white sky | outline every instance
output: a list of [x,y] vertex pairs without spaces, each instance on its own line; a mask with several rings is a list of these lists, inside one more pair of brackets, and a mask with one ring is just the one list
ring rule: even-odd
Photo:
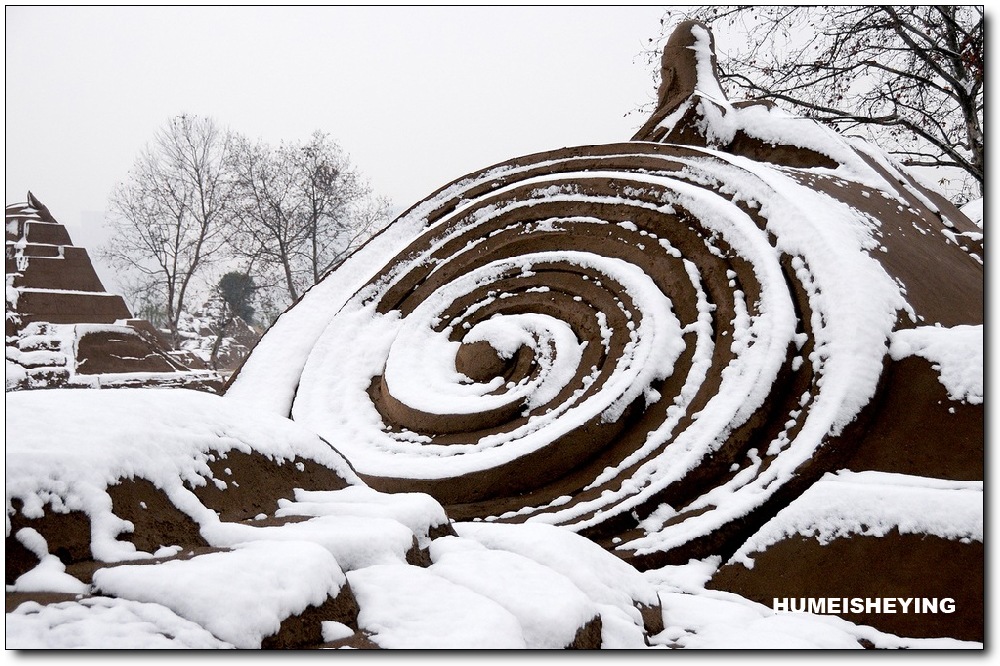
[[[29,189],[68,227],[76,244],[87,246],[93,256],[103,238],[102,213],[113,185],[125,179],[138,152],[171,117],[181,113],[207,116],[243,134],[272,141],[305,139],[317,129],[337,140],[376,189],[402,210],[465,173],[515,156],[564,146],[628,140],[646,117],[634,110],[656,98],[653,71],[641,54],[649,38],[658,38],[663,8],[651,6],[611,7],[264,8],[260,7],[63,7],[6,7],[6,203],[23,202]],[[111,290],[109,271],[99,271]]]

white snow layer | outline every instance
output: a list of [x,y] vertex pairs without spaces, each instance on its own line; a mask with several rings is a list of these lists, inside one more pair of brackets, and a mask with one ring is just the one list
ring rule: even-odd
[[199,624],[183,618],[159,603],[143,603],[122,599],[103,597],[94,597],[73,601],[44,605],[27,601],[5,615],[6,649],[232,649],[233,645],[217,638]]
[[16,539],[39,559],[39,565],[19,576],[9,590],[19,592],[51,592],[73,594],[81,594],[89,592],[89,587],[81,581],[66,573],[64,564],[58,557],[49,553],[48,544],[42,535],[32,528],[25,528],[19,530],[15,535]]
[[984,198],[980,196],[980,198],[973,200],[962,206],[960,210],[981,229],[984,227]]
[[789,614],[775,611],[770,607],[729,592],[705,589],[705,585],[720,565],[720,557],[714,556],[701,560],[692,560],[686,565],[673,565],[644,572],[643,576],[658,589],[663,609],[664,631],[650,638],[650,646],[703,649],[771,649],[779,647],[797,649],[858,649],[860,640],[869,641],[876,649],[983,649],[983,643],[945,638],[907,638],[885,633],[867,625],[858,625],[837,616],[806,613]]
[[372,640],[386,648],[413,649],[508,649],[526,647],[521,624],[513,614],[494,601],[458,584],[453,583],[425,569],[390,565],[379,565],[348,573],[348,579],[361,608],[358,619],[359,627],[372,634]]
[[[47,503],[57,512],[84,511],[92,521],[92,547],[97,560],[116,561],[153,556],[148,553],[137,553],[131,543],[117,540],[118,535],[132,527],[112,514],[106,488],[121,479],[143,478],[162,490],[176,506],[202,525],[218,521],[217,515],[200,504],[185,482],[197,487],[214,480],[208,462],[219,453],[254,451],[289,465],[296,456],[314,460],[337,471],[348,482],[361,483],[342,457],[315,434],[302,427],[270,413],[251,410],[212,394],[182,389],[117,389],[109,392],[80,389],[58,389],[6,393],[6,507],[9,515],[13,497],[22,500],[26,517],[40,517]],[[9,516],[5,526],[10,531]]]
[[984,393],[984,329],[982,325],[960,325],[949,328],[929,326],[900,330],[893,333],[889,352],[894,361],[910,356],[918,356],[930,361],[939,373],[939,380],[945,387],[951,400],[983,405]]
[[[361,608],[360,625],[382,647],[564,647],[582,626],[600,615],[605,647],[644,647],[642,621],[631,600],[655,601],[656,595],[633,568],[586,539],[550,526],[522,526],[523,539],[504,526],[485,526],[480,540],[451,536],[431,540],[430,531],[449,522],[439,503],[419,493],[387,495],[364,486],[330,446],[287,418],[252,411],[214,395],[179,389],[123,389],[114,391],[52,390],[8,394],[6,490],[8,536],[12,498],[23,500],[25,513],[37,518],[47,511],[84,511],[92,519],[92,549],[97,560],[118,564],[96,570],[91,586],[72,577],[38,531],[24,527],[14,536],[41,561],[9,587],[7,592],[57,592],[77,595],[77,600],[46,606],[26,602],[7,615],[7,647],[253,648],[278,631],[283,621],[338,594],[349,578]],[[272,527],[222,521],[181,484],[183,480],[210,482],[209,456],[232,450],[260,452],[277,459],[311,458],[333,467],[355,485],[336,491],[295,491],[294,498],[278,501],[275,516],[307,519]],[[178,554],[178,545],[144,553],[116,537],[135,528],[113,514],[106,486],[129,476],[149,479],[200,526],[202,538],[220,551],[158,562],[148,560]],[[437,555],[428,570],[407,564],[407,554],[416,544]],[[326,622],[322,630],[329,640],[346,637],[347,626]],[[524,546],[542,536],[550,545]]]
[[779,108],[756,104],[740,107],[734,106],[721,88],[711,65],[712,50],[709,32],[698,25],[691,30],[696,42],[691,48],[695,51],[697,67],[697,79],[694,93],[686,103],[659,123],[660,128],[671,132],[691,105],[695,105],[700,119],[699,129],[704,135],[710,147],[726,146],[733,141],[739,131],[770,145],[805,148],[826,156],[849,169],[856,178],[861,176],[867,181],[887,185],[859,157],[845,139],[830,127],[816,121],[789,113]]
[[[177,489],[178,477],[207,474],[204,455],[217,450],[262,450],[276,456],[310,455],[351,474],[324,443],[286,419],[249,412],[209,394],[174,390],[59,390],[8,395],[7,503],[17,496],[36,509],[91,510],[94,541],[105,544],[99,551],[120,564],[96,570],[91,587],[69,577],[43,537],[34,528],[21,528],[15,537],[42,561],[7,591],[69,592],[79,598],[45,606],[27,601],[5,616],[7,648],[256,648],[289,617],[327,600],[349,582],[360,607],[359,626],[376,644],[391,648],[559,647],[599,615],[603,648],[647,648],[637,603],[649,606],[662,602],[666,630],[648,639],[651,647],[851,647],[861,637],[881,647],[968,647],[962,641],[902,639],[828,616],[772,617],[770,610],[736,596],[703,589],[717,563],[697,563],[642,574],[596,544],[569,531],[545,524],[455,523],[456,535],[429,539],[428,530],[445,520],[441,507],[425,494],[383,495],[358,483],[340,491],[298,491],[275,512],[310,519],[277,527],[226,523]],[[856,532],[862,522],[873,530],[893,528],[982,540],[982,485],[866,473],[827,478],[773,526],[759,533],[748,549],[793,530],[830,536]],[[158,563],[127,563],[150,558],[112,539],[125,526],[113,516],[103,487],[125,470],[152,478],[201,523],[203,536],[214,546],[232,549]],[[404,551],[420,534],[434,563],[427,569],[405,564]],[[325,622],[321,630],[328,640],[348,637],[353,630],[341,623]],[[159,550],[158,557],[177,553],[177,547]]]
[[651,645],[693,649],[724,650],[822,649],[826,650],[861,649],[860,639],[868,641],[878,649],[982,649],[983,643],[945,638],[904,638],[878,631],[869,626],[857,625],[833,615],[817,615],[809,613],[775,613],[768,607],[725,592],[699,590],[685,593],[663,592],[665,630],[651,639]]
[[782,510],[741,546],[731,559],[752,569],[754,554],[787,537],[798,535],[817,539],[820,543],[856,535],[881,537],[894,530],[902,534],[925,534],[951,540],[982,542],[984,537],[984,512],[983,481],[950,481],[892,473],[841,471],[835,474],[827,474]]
[[373,520],[390,519],[403,525],[419,538],[421,548],[429,545],[428,533],[432,528],[447,524],[449,520],[443,508],[431,496],[420,493],[381,493],[364,486],[358,485],[335,491],[308,491],[296,489],[294,502],[284,499],[279,500],[275,516],[332,516],[364,518]]
[[345,582],[345,576],[332,555],[320,545],[306,541],[270,542],[259,541],[238,545],[233,551],[205,554],[186,560],[177,560],[151,565],[122,565],[100,569],[94,573],[93,584],[96,590],[120,598],[166,606],[180,616],[201,625],[215,636],[242,649],[259,648],[263,639],[278,632],[282,620],[305,611],[308,606],[319,606],[330,596],[335,596]]
[[[472,590],[494,601],[514,615],[520,623],[526,647],[532,649],[556,649],[565,647],[572,642],[578,629],[598,616],[598,607],[566,577],[543,565],[515,553],[501,551],[468,549],[448,552],[437,558],[429,570],[436,575]],[[482,574],[487,571],[491,572],[487,577]]]

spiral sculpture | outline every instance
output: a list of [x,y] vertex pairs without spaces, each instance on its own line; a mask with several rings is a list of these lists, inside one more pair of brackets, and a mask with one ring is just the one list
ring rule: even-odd
[[[864,422],[866,406],[877,392],[888,338],[899,321],[912,311],[895,276],[880,261],[880,207],[916,200],[909,189],[886,185],[886,170],[811,121],[777,116],[771,109],[725,107],[728,120],[763,113],[776,123],[810,122],[814,146],[768,153],[769,138],[730,133],[732,151],[712,144],[712,129],[691,121],[703,145],[656,143],[643,138],[620,144],[582,146],[521,157],[466,176],[421,201],[321,282],[276,322],[228,388],[227,395],[290,415],[340,450],[369,485],[385,491],[426,491],[447,506],[450,517],[465,520],[554,522],[594,538],[640,566],[671,563],[717,551],[736,542],[823,472],[833,468],[850,449],[850,429]],[[695,121],[713,117],[693,88],[685,96],[670,90],[675,122],[685,109],[700,109]],[[738,153],[751,143],[782,165]],[[791,164],[821,157],[820,167]]]

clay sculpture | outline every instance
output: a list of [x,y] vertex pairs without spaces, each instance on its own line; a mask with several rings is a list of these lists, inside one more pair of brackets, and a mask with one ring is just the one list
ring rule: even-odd
[[[873,146],[764,103],[730,103],[717,80],[710,31],[698,22],[680,25],[665,49],[659,107],[630,142],[567,148],[516,158],[461,177],[417,203],[324,278],[276,321],[218,397],[173,388],[166,402],[144,390],[88,403],[88,415],[128,409],[151,417],[113,430],[108,455],[78,454],[86,479],[37,451],[59,434],[33,433],[7,452],[8,584],[15,552],[14,592],[45,604],[27,583],[43,565],[75,577],[53,607],[14,604],[21,637],[85,603],[91,616],[114,609],[133,618],[155,601],[181,617],[160,617],[158,631],[197,643],[219,646],[438,647],[493,647],[735,647],[743,644],[836,647],[946,647],[983,639],[983,249],[981,229]],[[771,602],[806,597],[935,599],[934,613],[889,613],[839,606],[840,625],[816,618],[793,642]],[[246,632],[232,629],[242,606],[170,595],[167,576],[205,582],[219,571],[238,589],[262,585],[258,612]],[[76,404],[64,391],[8,401],[8,411]],[[315,572],[269,586],[254,576],[270,570]],[[129,450],[138,431],[157,456]]]

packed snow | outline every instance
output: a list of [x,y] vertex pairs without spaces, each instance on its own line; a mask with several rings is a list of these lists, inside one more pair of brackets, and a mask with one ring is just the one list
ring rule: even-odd
[[19,576],[12,587],[12,591],[21,592],[51,592],[72,594],[85,593],[89,591],[89,587],[81,581],[66,573],[66,567],[58,557],[49,553],[47,541],[35,529],[25,527],[15,533],[15,538],[39,559],[38,566]]
[[132,544],[116,537],[131,528],[112,513],[105,489],[120,479],[141,478],[151,482],[194,519],[207,525],[218,521],[216,514],[202,505],[184,483],[197,487],[215,479],[207,461],[219,453],[256,451],[272,459],[292,461],[298,455],[330,467],[349,481],[360,482],[344,459],[314,433],[274,415],[254,412],[212,394],[184,389],[118,389],[108,392],[73,389],[15,392],[6,394],[6,507],[9,515],[12,498],[24,502],[23,515],[38,518],[49,504],[57,511],[84,511],[93,523],[92,546],[96,556],[107,562],[152,557],[152,553],[137,553]]
[[350,573],[348,578],[362,609],[358,618],[358,626],[371,633],[374,641],[388,649],[522,649],[527,647],[520,622],[513,614],[495,601],[424,569],[386,565],[378,565]]
[[984,218],[985,214],[984,209],[984,198],[981,197],[970,201],[961,207],[961,211],[981,229],[984,227]]
[[980,325],[961,325],[950,328],[927,326],[896,331],[893,335],[889,353],[895,361],[910,356],[918,356],[930,361],[939,375],[939,380],[946,389],[951,400],[966,402],[972,404],[984,404],[984,327]]
[[894,530],[901,534],[926,534],[952,540],[983,542],[984,536],[984,509],[983,482],[949,481],[881,472],[855,472],[841,471],[835,474],[827,474],[781,511],[742,546],[731,560],[753,567],[753,554],[789,536],[798,535],[814,538],[821,543],[857,534],[880,537]]
[[199,624],[183,618],[159,603],[143,603],[117,598],[96,596],[79,600],[43,605],[36,602],[26,602],[5,615],[6,645],[7,650],[42,649],[51,650],[74,649],[107,650],[114,649],[232,649],[236,646],[219,639]]
[[[262,639],[277,632],[283,620],[336,595],[349,580],[362,608],[359,625],[384,647],[555,647],[600,613],[597,604],[560,573],[523,555],[490,551],[475,541],[454,536],[431,538],[432,529],[448,523],[443,510],[430,496],[415,494],[385,495],[365,487],[333,449],[294,422],[266,413],[254,413],[214,395],[176,388],[109,391],[53,390],[7,394],[7,530],[10,534],[11,499],[22,500],[25,515],[82,510],[91,518],[93,555],[100,561],[117,564],[97,570],[90,585],[70,576],[38,531],[23,527],[14,536],[41,561],[6,589],[10,592],[55,592],[77,595],[79,600],[45,608],[26,603],[7,619],[7,647],[260,647]],[[276,504],[275,516],[306,519],[273,527],[224,521],[201,504],[181,482],[202,483],[211,478],[207,457],[231,450],[260,452],[275,459],[312,458],[335,470],[352,484],[340,491],[299,491]],[[105,489],[120,478],[147,478],[201,526],[201,536],[218,551],[153,563],[151,558],[177,555],[179,546],[144,554],[118,537],[132,528],[114,515]],[[436,542],[444,539],[483,552],[479,556],[451,555],[427,569],[407,563],[407,552],[418,546],[440,553]],[[627,632],[633,600],[626,594],[617,596],[618,606],[602,605],[620,635]],[[537,602],[541,581],[556,598],[548,615],[532,615],[526,593]],[[594,547],[614,567],[629,567],[586,540],[568,533],[564,536],[595,557]],[[133,629],[134,617],[157,617],[144,631]],[[631,625],[632,642],[642,645],[641,621]],[[493,585],[504,575],[508,581],[506,596]],[[71,633],[84,627],[90,636],[73,641]],[[323,630],[329,637],[345,630],[329,624]],[[31,415],[41,413],[51,416],[39,423]],[[509,586],[519,580],[520,593]]]
[[93,583],[95,592],[140,602],[160,604],[207,629],[212,635],[241,649],[259,648],[263,639],[278,632],[282,620],[302,612],[309,606],[319,606],[330,596],[335,596],[346,581],[345,575],[330,552],[317,543],[306,541],[253,541],[238,545],[231,551],[200,555],[187,560],[176,560],[154,565],[121,565],[95,571]]

